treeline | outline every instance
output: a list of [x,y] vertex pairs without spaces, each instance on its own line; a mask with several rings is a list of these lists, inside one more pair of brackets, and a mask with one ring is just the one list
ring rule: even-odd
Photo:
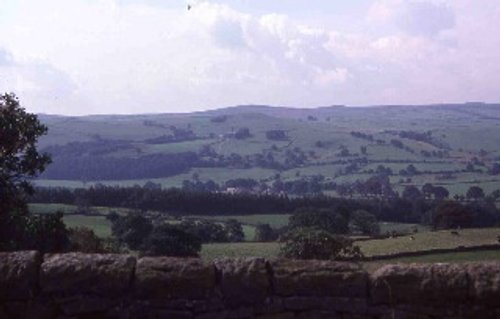
[[50,188],[38,188],[29,201],[36,203],[57,203],[73,205],[84,203],[89,206],[117,207],[166,212],[179,215],[220,215],[277,214],[290,214],[301,208],[307,207],[335,209],[352,211],[361,209],[374,214],[378,220],[400,222],[416,223],[420,222],[423,214],[435,205],[430,201],[420,200],[416,203],[410,200],[399,198],[377,199],[379,198],[357,200],[336,198],[324,196],[317,196],[292,198],[284,196],[245,194],[235,194],[196,192],[189,192],[176,189],[161,189],[137,187],[114,187],[101,185],[84,189]]
[[197,154],[193,152],[183,152],[185,153],[165,154],[156,154],[133,158],[102,156],[78,156],[72,155],[66,156],[62,155],[53,157],[53,162],[41,176],[41,178],[52,179],[59,179],[82,180],[86,181],[93,180],[116,180],[148,178],[167,177],[183,173],[199,163],[199,158]]

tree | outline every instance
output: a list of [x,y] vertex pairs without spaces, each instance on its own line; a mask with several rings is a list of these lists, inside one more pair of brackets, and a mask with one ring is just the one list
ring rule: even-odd
[[97,236],[91,228],[85,227],[76,227],[68,229],[70,245],[69,250],[72,251],[77,251],[87,253],[101,253],[105,252],[102,239]]
[[254,240],[258,242],[266,242],[273,241],[277,239],[277,232],[274,231],[269,224],[258,224],[255,228],[255,235]]
[[349,232],[348,223],[348,219],[343,215],[332,210],[326,209],[304,208],[296,211],[289,219],[289,225],[291,229],[307,228],[321,229],[333,234],[345,234]]
[[145,239],[149,236],[153,228],[153,226],[150,220],[138,213],[130,213],[125,216],[120,216],[116,214],[111,215],[107,218],[113,223],[111,227],[113,236],[115,236],[121,243],[125,243],[131,250],[137,250],[141,248]]
[[425,183],[422,187],[422,192],[427,199],[431,198],[434,192],[434,186],[430,183]]
[[[50,162],[50,157],[37,151],[36,145],[39,137],[47,133],[47,127],[41,124],[36,115],[27,113],[20,105],[17,97],[13,94],[2,94],[0,98],[0,250],[21,249],[31,249],[35,244],[44,245],[40,240],[45,239],[36,236],[43,233],[28,233],[33,231],[47,230],[44,223],[63,218],[55,215],[53,219],[49,216],[39,218],[28,216],[26,197],[34,192],[29,180],[41,173]],[[54,224],[54,231],[64,233],[65,228],[63,223],[61,229],[58,224]],[[53,251],[53,243],[46,243],[50,246],[49,250]],[[61,241],[61,246],[65,245]]]
[[27,113],[24,108],[21,107],[17,98],[14,94],[4,94],[0,96],[0,218],[15,211],[19,213],[27,213],[27,209],[25,203],[25,195],[34,192],[29,180],[41,173],[50,162],[50,157],[37,151],[36,145],[38,138],[47,133],[47,127],[40,123],[36,115]]
[[234,137],[237,139],[245,139],[251,137],[250,131],[248,127],[247,129],[246,127],[244,128],[240,128],[234,133]]
[[441,186],[438,186],[433,188],[433,192],[435,199],[442,200],[448,197],[449,196],[449,192],[446,188]]
[[380,231],[380,227],[375,216],[367,211],[361,210],[356,210],[351,214],[350,221],[350,225],[353,229],[353,231],[366,235],[377,235]]
[[308,228],[300,228],[290,231],[281,238],[282,243],[283,243],[280,249],[280,254],[286,258],[301,259],[319,259],[326,260],[331,259],[358,258],[363,256],[358,246],[353,246],[353,242],[349,238],[342,236],[336,236],[326,231]]
[[471,186],[468,190],[466,194],[467,199],[477,200],[480,199],[484,198],[485,196],[483,189],[477,186]]
[[456,202],[448,201],[444,201],[438,205],[435,209],[432,220],[434,228],[439,229],[455,228],[459,227],[463,228],[467,227],[471,227],[473,221],[473,217],[471,212],[467,208],[460,204]]
[[182,229],[178,225],[164,224],[155,227],[154,229],[146,239],[142,248],[145,255],[152,256],[166,256],[189,257],[197,257],[202,245],[200,238]]
[[243,230],[241,223],[235,219],[228,219],[225,224],[225,229],[227,234],[228,240],[228,241],[233,242],[239,242],[243,241],[245,236]]
[[412,185],[405,187],[402,194],[402,198],[412,201],[415,201],[422,198],[422,194],[418,188]]

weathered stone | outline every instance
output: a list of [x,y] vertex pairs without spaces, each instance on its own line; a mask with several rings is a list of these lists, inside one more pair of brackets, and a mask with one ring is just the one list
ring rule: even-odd
[[471,283],[469,292],[475,303],[488,305],[489,307],[500,308],[500,263],[473,263],[465,265],[471,282]]
[[149,257],[138,259],[136,270],[135,283],[135,292],[139,298],[162,299],[178,299],[182,298],[201,299],[208,298],[215,288],[215,270],[213,265],[204,262],[200,259],[191,258],[185,259],[180,258],[162,257],[155,258]]
[[54,300],[61,310],[65,315],[78,315],[99,312],[106,312],[106,310],[111,309],[116,306],[119,302],[115,300],[111,300],[107,298],[100,297],[78,296],[74,297]]
[[39,319],[52,319],[56,314],[56,308],[50,301],[44,300],[36,300],[38,301],[14,302],[9,302],[4,305],[5,309],[3,315],[0,311],[0,318],[8,318]]
[[225,302],[231,307],[238,305],[260,304],[264,302],[270,292],[270,279],[267,268],[266,261],[262,258],[243,258],[239,259],[221,259],[215,260],[215,266],[220,276],[220,286]]
[[284,306],[283,299],[278,297],[270,297],[265,300],[263,304],[257,305],[255,305],[256,313],[260,315],[267,314],[272,314],[276,313],[283,312],[284,308]]
[[[292,312],[285,312],[283,313],[278,313],[274,314],[257,316],[256,319],[295,319],[296,317],[294,313]],[[315,317],[310,317],[307,319],[312,319]]]
[[284,303],[285,309],[290,310],[297,311],[302,310],[317,309],[321,308],[323,304],[323,300],[321,298],[315,297],[307,297],[295,296],[293,297],[289,297],[284,299]]
[[41,257],[38,252],[30,251],[18,251],[20,252],[4,253],[0,253],[0,300],[24,300],[33,297],[36,292],[36,290],[38,279],[38,271],[41,261]]
[[247,319],[254,318],[255,310],[251,307],[243,307],[235,309],[234,309],[227,311],[226,316],[226,318],[231,319]]
[[322,298],[322,304],[320,309],[332,310],[356,314],[367,313],[368,309],[368,304],[366,299],[354,298],[331,297],[329,298]]
[[202,314],[197,315],[195,318],[198,319],[223,319],[227,318],[227,311],[221,311],[219,312],[210,312]]
[[159,310],[152,312],[150,318],[165,319],[189,319],[193,318],[193,314],[189,312],[185,311],[165,310]]
[[130,285],[136,261],[134,257],[125,255],[68,253],[62,254],[46,255],[41,267],[40,283],[43,292],[51,294],[55,293],[67,295],[80,295],[91,294],[104,296],[108,297],[127,293],[130,289]]
[[274,277],[274,289],[276,294],[280,296],[289,296],[293,295],[308,296],[333,296],[356,297],[364,297],[367,295],[368,275],[355,264],[350,263],[327,261],[313,261],[293,260],[279,259],[271,261]]
[[459,303],[467,301],[468,295],[468,279],[467,274],[464,268],[458,265],[452,264],[432,264],[426,265],[413,264],[409,265],[387,265],[377,270],[372,277],[372,283],[371,296],[374,304],[384,304],[393,305],[405,303],[414,304],[428,304],[440,306],[449,303]]
[[341,319],[341,318],[337,313],[333,312],[321,311],[315,310],[313,311],[301,312],[297,314],[296,318],[299,319]]

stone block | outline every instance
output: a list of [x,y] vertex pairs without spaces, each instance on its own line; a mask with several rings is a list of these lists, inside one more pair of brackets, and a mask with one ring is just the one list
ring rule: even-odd
[[474,303],[486,305],[491,308],[500,308],[500,263],[488,263],[473,263],[464,265],[470,278],[470,288],[469,292]]
[[273,281],[275,293],[280,296],[289,296],[293,295],[302,296],[332,296],[355,297],[363,297],[367,296],[368,277],[367,273],[361,269],[358,265],[351,263],[327,261],[310,261],[296,260],[278,259],[271,261],[271,265],[273,273]]
[[138,260],[136,270],[134,287],[137,297],[143,299],[203,299],[207,298],[212,294],[215,287],[215,269],[213,265],[196,258],[146,257]]
[[219,286],[226,304],[230,307],[245,305],[260,304],[264,303],[270,293],[271,281],[268,271],[265,259],[261,258],[241,258],[237,259],[220,259],[213,261],[217,270],[220,279]]
[[0,253],[0,300],[25,300],[35,297],[38,281],[39,267],[41,263],[41,257],[39,253],[34,251],[18,251],[20,252]]
[[388,265],[379,269],[372,275],[371,300],[374,304],[384,304],[391,305],[404,304],[431,305],[442,306],[446,304],[459,304],[468,300],[468,278],[465,268],[456,264],[439,264],[432,264]]
[[70,295],[93,295],[109,297],[126,294],[130,291],[130,286],[136,261],[134,257],[126,255],[106,254],[96,254],[69,253],[61,254],[45,255],[45,259],[41,266],[40,283],[42,292],[47,294]]

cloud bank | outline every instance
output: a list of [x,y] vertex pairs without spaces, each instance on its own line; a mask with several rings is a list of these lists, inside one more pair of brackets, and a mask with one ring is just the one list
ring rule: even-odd
[[[191,1],[189,11],[185,1],[49,0],[42,2],[1,0],[3,11],[0,15],[0,91],[15,91],[29,111],[64,114],[168,112],[190,111],[239,104],[263,104],[296,106],[436,103],[443,102],[462,102],[470,100],[500,101],[500,38],[495,34],[500,25],[500,0],[414,1],[392,0],[368,1],[350,16],[322,15],[314,22],[314,13],[297,15],[291,6],[268,12],[245,10],[226,1]],[[314,3],[318,12],[322,10],[321,3]]]

